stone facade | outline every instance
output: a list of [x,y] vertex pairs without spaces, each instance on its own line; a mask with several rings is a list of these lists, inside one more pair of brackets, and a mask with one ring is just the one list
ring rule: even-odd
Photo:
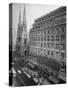
[[29,43],[30,45],[29,44],[30,52],[29,50],[30,54],[31,54],[39,56],[39,55],[46,56],[49,58],[51,58],[59,62],[59,61],[66,62],[66,7],[63,7],[63,6],[49,13],[48,14],[41,17],[35,20],[35,21],[32,28],[30,30],[29,36],[30,40]]

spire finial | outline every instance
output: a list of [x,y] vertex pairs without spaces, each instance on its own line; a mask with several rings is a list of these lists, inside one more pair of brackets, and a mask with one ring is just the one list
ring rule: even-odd
[[22,24],[23,30],[27,31],[26,19],[26,12],[25,5],[24,3],[23,12],[23,20]]
[[21,25],[21,8],[19,11],[19,23],[17,24]]

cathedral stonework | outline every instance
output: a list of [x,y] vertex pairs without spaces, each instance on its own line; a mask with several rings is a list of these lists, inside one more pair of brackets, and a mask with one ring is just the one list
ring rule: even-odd
[[27,51],[27,28],[26,19],[25,6],[24,7],[23,16],[23,20],[21,24],[21,12],[20,10],[19,17],[18,28],[17,33],[16,46],[16,53],[22,56],[23,55],[25,55]]

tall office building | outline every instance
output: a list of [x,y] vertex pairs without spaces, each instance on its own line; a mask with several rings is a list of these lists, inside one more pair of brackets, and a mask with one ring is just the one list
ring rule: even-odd
[[31,27],[29,35],[30,37],[30,54],[36,55],[39,56],[39,55],[47,57],[52,59],[58,62],[62,62],[65,63],[66,61],[66,7],[63,6],[59,8],[41,17],[36,19],[34,23],[32,29]]

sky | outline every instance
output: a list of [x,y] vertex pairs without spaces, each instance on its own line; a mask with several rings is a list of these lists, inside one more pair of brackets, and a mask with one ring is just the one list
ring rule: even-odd
[[[45,15],[50,12],[60,7],[61,6],[53,5],[46,5],[32,4],[25,4],[26,15],[27,29],[28,34],[30,30],[30,28],[31,28],[33,23],[35,22],[33,21],[40,17]],[[19,19],[19,14],[21,10],[21,23],[23,20],[23,16],[24,4],[22,3],[14,3],[12,7],[12,24],[13,38],[13,46],[15,46],[16,42],[17,31]]]

